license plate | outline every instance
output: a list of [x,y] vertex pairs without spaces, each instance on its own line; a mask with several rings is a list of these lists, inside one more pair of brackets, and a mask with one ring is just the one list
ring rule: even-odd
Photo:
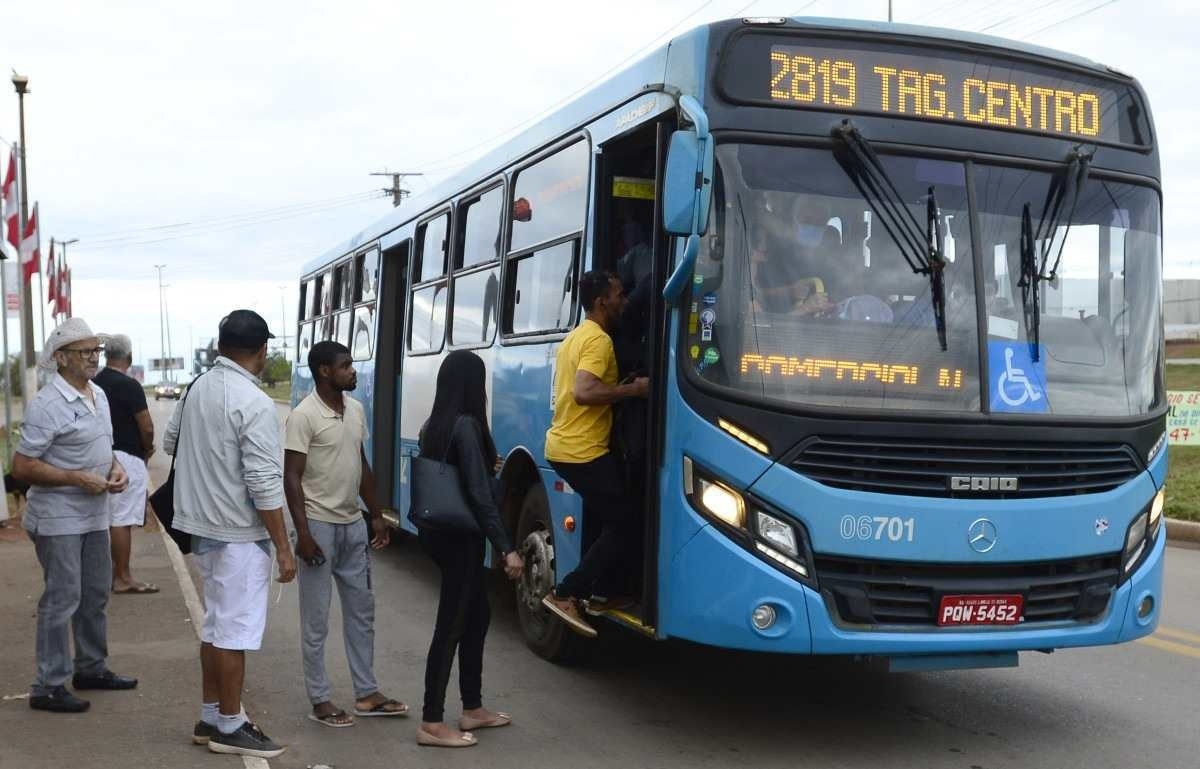
[[985,625],[1010,625],[1019,623],[1022,619],[1023,597],[1017,593],[1012,595],[952,595],[942,597],[937,616],[937,625],[942,626]]

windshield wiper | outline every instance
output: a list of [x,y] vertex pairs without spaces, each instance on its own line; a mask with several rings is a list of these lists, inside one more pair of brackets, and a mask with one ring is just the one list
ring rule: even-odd
[[[1018,284],[1022,292],[1022,302],[1032,361],[1037,362],[1040,356],[1040,282],[1055,282],[1065,244],[1075,213],[1080,191],[1088,177],[1095,148],[1086,151],[1081,145],[1071,151],[1061,172],[1054,177],[1047,193],[1036,234],[1033,229],[1030,204],[1023,204],[1020,242],[1021,278]],[[1059,242],[1053,265],[1047,273],[1047,268],[1058,228],[1066,211],[1064,231]]]
[[885,230],[897,245],[903,257],[914,273],[926,275],[929,280],[936,329],[941,350],[947,350],[944,280],[944,238],[933,186],[928,189],[926,226],[924,231],[895,186],[873,148],[849,120],[843,120],[833,131],[833,137],[842,144],[846,152],[834,154],[835,158],[879,218]]

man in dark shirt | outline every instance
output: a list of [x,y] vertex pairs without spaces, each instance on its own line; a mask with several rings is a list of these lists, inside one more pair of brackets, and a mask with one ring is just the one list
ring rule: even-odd
[[107,339],[105,350],[106,367],[94,377],[94,383],[104,391],[110,404],[114,440],[113,451],[129,476],[129,485],[122,493],[112,495],[110,507],[110,528],[112,563],[112,592],[123,594],[144,594],[159,592],[154,584],[135,581],[130,571],[131,541],[131,527],[143,525],[147,496],[147,476],[146,461],[154,450],[154,430],[143,387],[126,373],[132,364],[131,339],[125,335],[115,335]]

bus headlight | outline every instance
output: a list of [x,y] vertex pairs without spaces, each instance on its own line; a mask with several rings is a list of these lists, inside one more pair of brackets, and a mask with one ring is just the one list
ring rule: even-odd
[[746,521],[746,510],[744,498],[735,490],[698,470],[688,456],[683,459],[683,475],[685,495],[700,512],[726,525],[739,529],[744,529]]
[[759,537],[772,547],[783,554],[795,557],[799,555],[795,532],[791,525],[759,510],[756,515],[756,526]]
[[1148,526],[1150,539],[1156,536],[1161,520],[1162,515],[1165,505],[1165,486],[1156,493],[1150,509]]

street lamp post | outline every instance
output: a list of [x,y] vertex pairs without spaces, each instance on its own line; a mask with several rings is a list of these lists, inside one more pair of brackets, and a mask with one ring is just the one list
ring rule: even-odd
[[[26,144],[24,108],[24,97],[28,90],[28,77],[13,72],[11,80],[18,96],[19,112],[20,217],[19,218],[22,239],[28,219],[27,149]],[[20,294],[22,298],[22,347],[25,366],[31,371],[36,364],[32,317],[31,284],[24,276],[23,271],[19,270]],[[22,389],[23,399],[27,402],[31,394],[27,387]],[[26,376],[26,384],[31,384],[32,377]]]
[[165,381],[166,377],[165,359],[166,355],[165,328],[163,285],[162,278],[162,271],[166,264],[158,264],[154,266],[158,273],[160,309],[160,365],[164,367],[160,369],[160,381]]

